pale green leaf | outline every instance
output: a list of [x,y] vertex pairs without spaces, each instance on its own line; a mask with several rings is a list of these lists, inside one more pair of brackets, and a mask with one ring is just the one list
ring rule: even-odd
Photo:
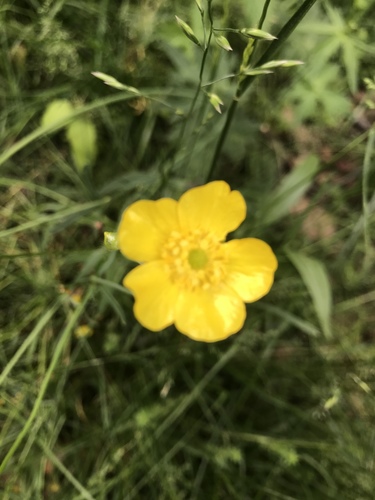
[[56,99],[49,104],[46,109],[42,117],[41,122],[42,127],[48,127],[55,123],[56,123],[68,117],[73,114],[74,108],[72,104],[68,100],[64,99]]
[[353,94],[357,91],[358,87],[359,63],[359,57],[358,51],[349,37],[345,37],[343,41],[342,47],[343,53],[343,59],[345,66],[347,77],[348,83],[350,90]]
[[310,154],[301,164],[297,166],[287,175],[283,179],[279,187],[270,194],[260,208],[260,218],[263,224],[270,224],[280,219],[289,214],[291,209],[303,195],[311,185],[315,176],[319,169],[319,159],[315,156]]
[[82,170],[84,167],[92,165],[95,161],[97,153],[97,134],[96,129],[91,120],[82,118],[75,121],[68,126],[67,131],[67,138],[69,142],[74,163],[78,170]]
[[313,302],[314,308],[322,330],[326,338],[331,338],[332,334],[331,327],[332,293],[330,282],[326,268],[322,262],[314,258],[308,256],[300,252],[287,251],[286,254],[299,273],[305,285],[309,292]]

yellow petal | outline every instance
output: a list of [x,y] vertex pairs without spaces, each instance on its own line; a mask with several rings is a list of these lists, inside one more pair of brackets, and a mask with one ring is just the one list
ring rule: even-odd
[[180,332],[197,341],[212,342],[222,340],[239,331],[242,327],[246,317],[246,311],[243,301],[231,289],[223,287],[220,291],[213,292],[205,291],[181,292],[177,303],[175,325]]
[[272,250],[268,244],[261,240],[253,238],[248,238],[239,240],[232,240],[222,245],[227,256],[227,268],[228,274],[225,280],[226,284],[232,288],[245,302],[253,302],[259,299],[268,293],[273,283],[274,277],[274,273],[277,268],[277,260]]
[[140,265],[127,274],[123,281],[124,286],[133,292],[135,298],[134,311],[135,316],[142,325],[152,331],[160,331],[173,323],[175,318],[175,307],[178,296],[178,289],[170,282],[165,265],[162,261],[155,261]]
[[237,191],[231,191],[229,185],[223,181],[214,181],[202,186],[191,189],[182,195],[178,203],[178,211],[181,228],[187,230],[193,230],[200,229],[208,231],[216,236],[220,240],[224,240],[227,234],[237,228],[246,217],[246,205],[243,196]]
[[174,230],[178,230],[179,228],[177,213],[177,201],[168,198],[164,198],[156,201],[144,200],[138,201],[129,206],[124,212],[117,232],[118,244],[119,250],[128,258],[140,262],[144,262],[159,259],[161,247],[167,236]]

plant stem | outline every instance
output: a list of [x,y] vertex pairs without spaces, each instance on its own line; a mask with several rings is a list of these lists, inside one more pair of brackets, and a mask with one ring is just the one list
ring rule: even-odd
[[[257,62],[255,66],[257,67],[269,62],[282,45],[294,31],[297,26],[298,26],[305,16],[316,2],[318,0],[305,0],[301,6],[277,34],[277,38],[271,42],[268,48]],[[254,76],[249,76],[241,82],[241,88],[237,96],[241,97],[256,77]]]
[[238,103],[238,99],[235,97],[232,101],[227,113],[225,122],[217,143],[217,144],[211,164],[210,169],[207,176],[207,182],[213,180],[216,168],[217,161],[221,153],[227,134],[232,122]]
[[[305,16],[316,2],[318,0],[305,0],[295,13],[283,27],[278,34],[276,39],[271,42],[268,48],[257,62],[255,66],[259,66],[271,60],[271,59],[281,46],[293,32]],[[224,125],[216,146],[208,173],[207,178],[207,182],[213,179],[215,174],[218,159],[220,155],[233,119],[234,114],[238,105],[238,101],[253,82],[257,75],[249,76],[239,82],[235,95],[228,111]],[[264,6],[262,14],[258,26],[263,25],[270,2],[270,0],[266,0]]]
[[[179,136],[178,142],[180,145],[182,141],[185,134],[186,128],[187,125],[195,107],[198,97],[200,93],[202,84],[203,76],[206,60],[210,45],[211,40],[213,33],[213,22],[211,8],[211,2],[209,2],[208,12],[210,23],[210,31],[207,40],[205,30],[204,35],[205,40],[204,45],[204,50],[200,70],[199,77],[199,81],[197,86],[196,91],[189,109],[185,119]],[[204,29],[203,14],[202,12],[201,16],[202,16],[203,29]]]

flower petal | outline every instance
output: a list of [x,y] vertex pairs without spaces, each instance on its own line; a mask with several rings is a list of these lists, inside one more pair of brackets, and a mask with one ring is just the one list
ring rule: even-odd
[[214,181],[202,186],[190,189],[186,193],[182,195],[178,203],[178,210],[179,218],[182,229],[192,230],[201,229],[208,231],[216,236],[220,240],[224,240],[227,234],[237,228],[246,217],[246,204],[244,199],[240,192],[230,190],[230,186],[225,181]]
[[229,288],[223,288],[219,291],[185,291],[181,293],[177,303],[175,325],[180,332],[197,341],[212,342],[222,340],[239,331],[242,327],[246,317],[246,310],[243,301]]
[[174,230],[178,230],[179,226],[177,214],[177,201],[167,198],[163,198],[157,201],[145,200],[141,200],[134,203],[125,210],[119,225],[117,236],[119,249],[128,258],[140,262],[155,260],[160,258],[160,252],[162,244],[166,237]]
[[175,307],[178,296],[178,291],[175,285],[170,282],[165,264],[160,260],[140,265],[127,274],[123,281],[124,286],[133,292],[135,298],[134,311],[135,316],[142,325],[152,331],[160,331],[173,323],[175,318]]
[[253,302],[259,299],[268,293],[273,283],[274,275],[278,265],[277,260],[272,250],[268,244],[261,240],[253,238],[244,238],[246,239],[233,240],[223,244],[224,250],[227,256],[228,260],[227,266],[228,274],[225,280],[226,284],[230,287],[246,302]]

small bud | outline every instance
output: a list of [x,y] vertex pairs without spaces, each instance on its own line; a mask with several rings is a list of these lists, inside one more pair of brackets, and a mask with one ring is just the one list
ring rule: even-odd
[[104,245],[107,249],[108,250],[113,251],[118,250],[118,244],[117,237],[117,233],[113,232],[104,232]]
[[134,88],[134,87],[123,84],[113,77],[104,73],[100,72],[92,72],[91,74],[95,77],[103,81],[106,85],[110,86],[119,90],[123,90],[134,93],[138,94],[140,93],[138,89]]
[[241,71],[241,74],[248,76],[254,76],[258,75],[269,74],[273,73],[273,71],[267,69],[257,68],[246,68]]
[[217,94],[209,93],[208,95],[210,103],[214,107],[217,112],[221,114],[221,110],[220,106],[224,105],[223,101],[220,98]]
[[297,60],[273,60],[275,61],[270,61],[259,67],[263,69],[268,69],[280,67],[290,67],[305,64],[301,61]]
[[222,48],[227,51],[231,51],[233,50],[227,39],[223,36],[216,36],[215,34],[215,40],[218,46]]
[[91,327],[86,324],[85,324],[77,327],[74,331],[75,336],[78,338],[83,338],[88,337],[93,335],[93,331]]
[[276,39],[276,37],[267,32],[264,31],[256,28],[245,28],[240,30],[240,33],[247,37],[257,39],[261,39],[271,41]]
[[192,41],[197,45],[200,46],[200,43],[198,39],[195,35],[192,29],[188,24],[183,21],[177,16],[175,16],[176,19],[178,24],[188,38]]
[[197,6],[201,13],[202,15],[204,11],[201,1],[202,0],[195,0]]

